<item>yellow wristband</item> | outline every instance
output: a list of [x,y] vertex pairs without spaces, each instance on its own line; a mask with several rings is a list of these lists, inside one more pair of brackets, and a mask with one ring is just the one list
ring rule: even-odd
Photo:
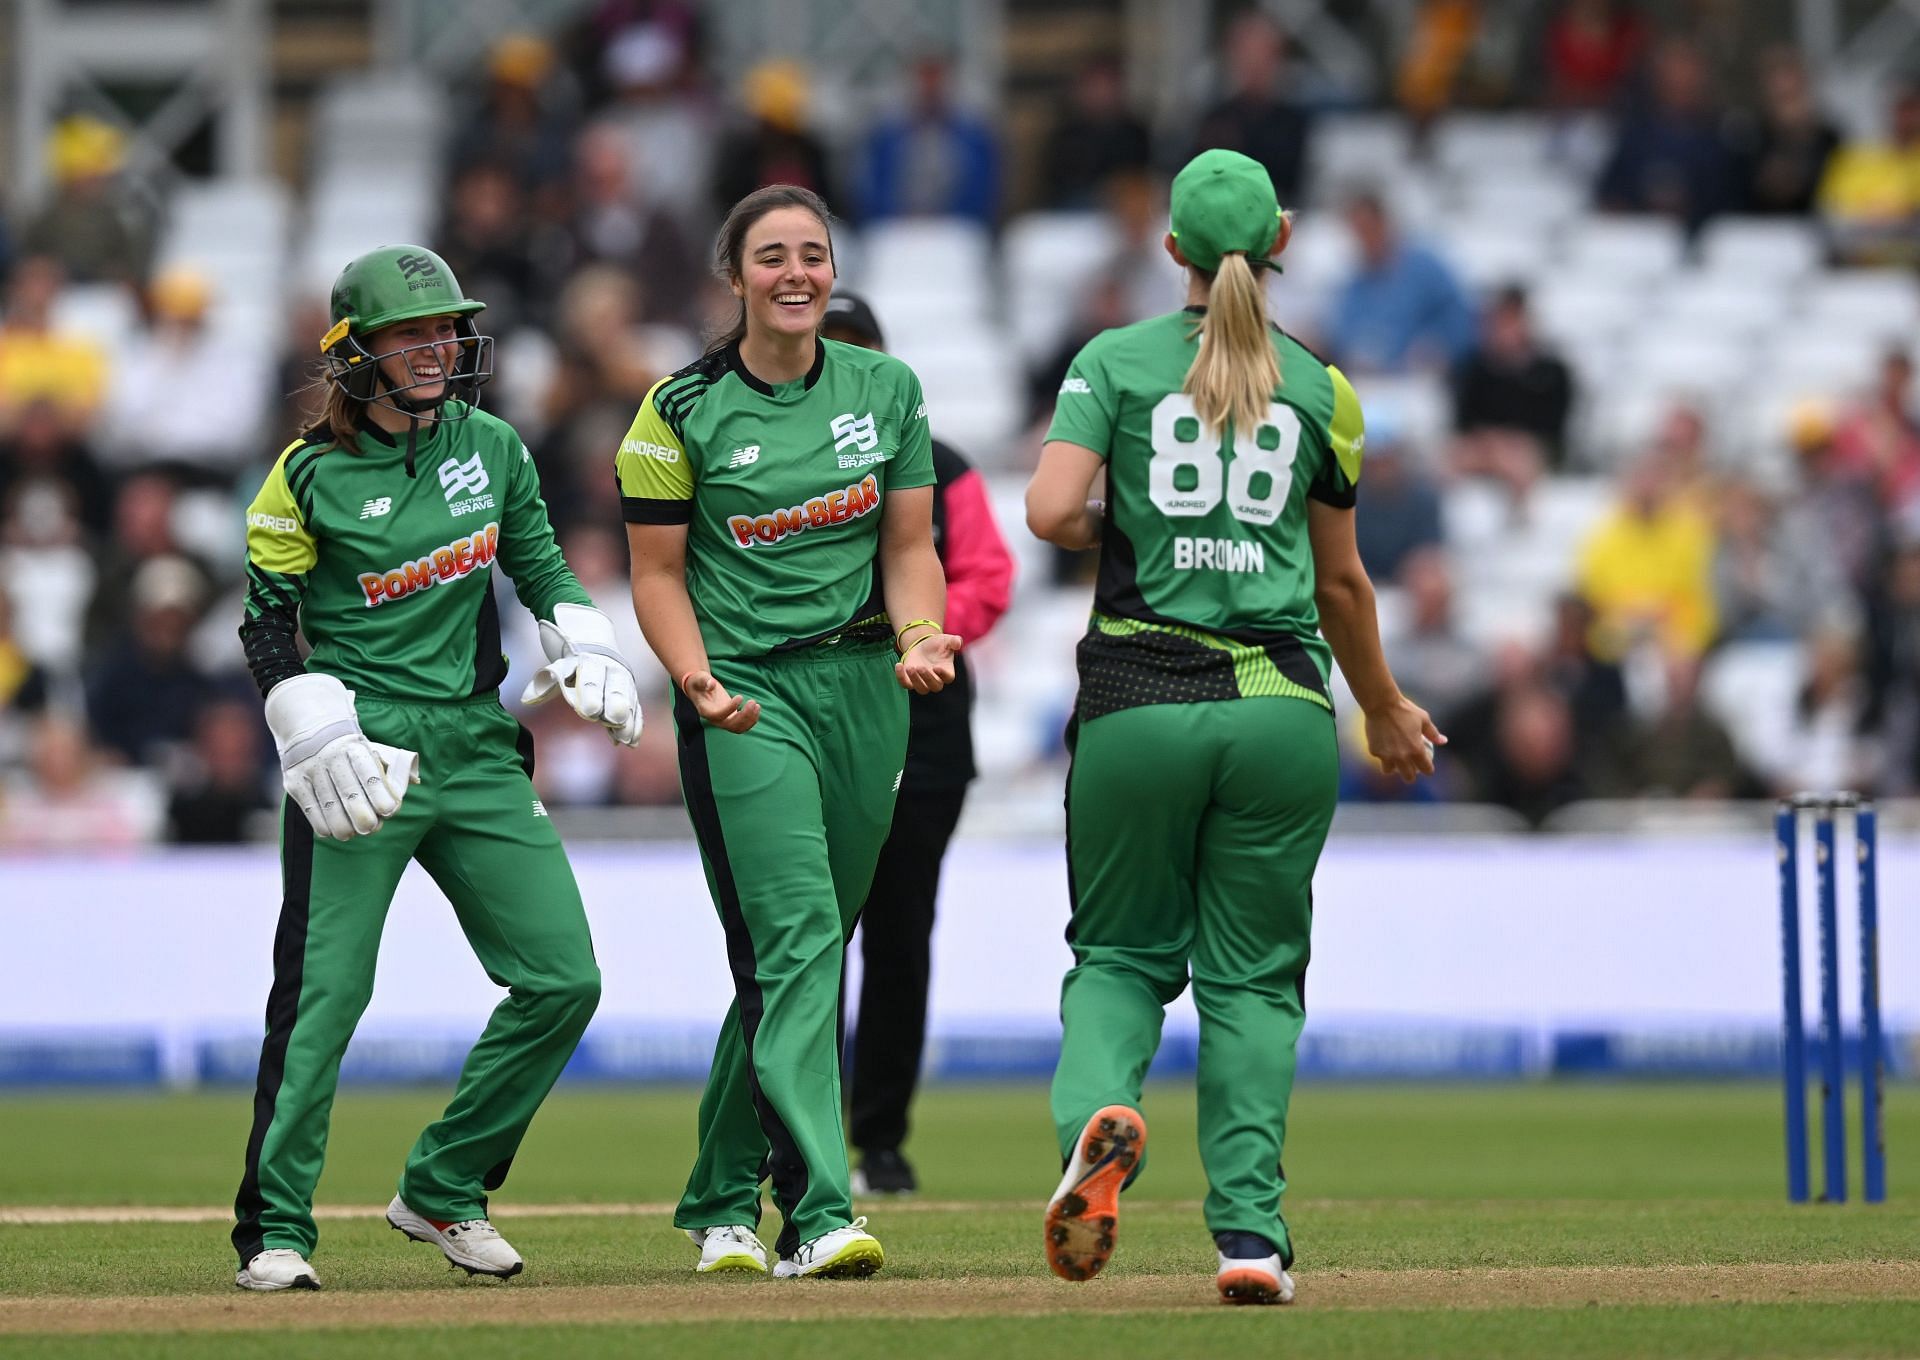
[[906,632],[919,627],[931,628],[936,633],[944,631],[942,626],[939,622],[929,619],[918,619],[910,622],[902,627],[895,635],[894,644],[897,651],[904,656],[906,648],[902,647],[901,642]]
[[898,653],[902,660],[916,648],[935,636],[939,636],[939,632],[925,633]]

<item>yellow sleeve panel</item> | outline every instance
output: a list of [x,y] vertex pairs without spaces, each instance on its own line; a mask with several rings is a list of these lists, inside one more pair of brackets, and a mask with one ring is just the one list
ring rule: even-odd
[[684,445],[657,410],[656,399],[667,378],[651,387],[621,444],[616,460],[617,480],[622,498],[652,500],[692,500],[695,482]]
[[1334,406],[1329,428],[1330,443],[1341,470],[1350,484],[1357,485],[1360,478],[1364,446],[1364,421],[1360,403],[1349,381],[1336,366],[1327,365],[1334,392]]
[[247,545],[250,564],[261,569],[292,576],[305,575],[317,562],[317,549],[287,483],[285,469],[288,456],[305,445],[303,441],[295,441],[279,457],[247,512]]

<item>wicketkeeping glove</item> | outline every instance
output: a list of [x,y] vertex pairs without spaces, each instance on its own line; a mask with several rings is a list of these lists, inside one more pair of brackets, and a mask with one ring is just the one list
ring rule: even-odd
[[549,664],[536,672],[521,695],[521,702],[530,705],[542,704],[558,694],[578,716],[607,727],[614,741],[630,747],[637,745],[643,725],[634,674],[619,652],[610,619],[592,607],[564,603],[554,606],[554,621],[539,620],[540,637]]
[[398,810],[408,784],[419,782],[415,752],[369,742],[359,728],[352,693],[336,677],[308,672],[279,682],[266,697],[265,714],[279,753],[285,789],[307,817],[316,835],[346,841],[375,831]]

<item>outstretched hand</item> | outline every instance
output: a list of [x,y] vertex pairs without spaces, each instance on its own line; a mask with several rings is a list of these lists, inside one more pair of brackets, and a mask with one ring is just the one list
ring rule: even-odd
[[760,705],[754,700],[732,696],[710,672],[696,669],[682,680],[682,691],[693,705],[703,721],[733,733],[744,733],[754,726],[760,714]]
[[962,647],[962,640],[959,636],[940,632],[931,632],[909,646],[895,666],[896,676],[901,686],[917,694],[937,693],[955,680],[955,657]]

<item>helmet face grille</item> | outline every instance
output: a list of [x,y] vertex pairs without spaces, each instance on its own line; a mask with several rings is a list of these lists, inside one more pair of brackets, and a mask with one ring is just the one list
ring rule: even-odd
[[328,378],[354,400],[363,403],[379,402],[409,415],[441,409],[450,397],[472,404],[479,389],[493,377],[494,337],[479,333],[470,316],[460,315],[455,318],[456,342],[461,351],[453,367],[437,385],[445,386],[437,400],[421,404],[408,395],[426,383],[417,382],[395,388],[381,371],[382,359],[437,349],[435,342],[412,345],[375,356],[351,330],[341,334],[322,356]]

